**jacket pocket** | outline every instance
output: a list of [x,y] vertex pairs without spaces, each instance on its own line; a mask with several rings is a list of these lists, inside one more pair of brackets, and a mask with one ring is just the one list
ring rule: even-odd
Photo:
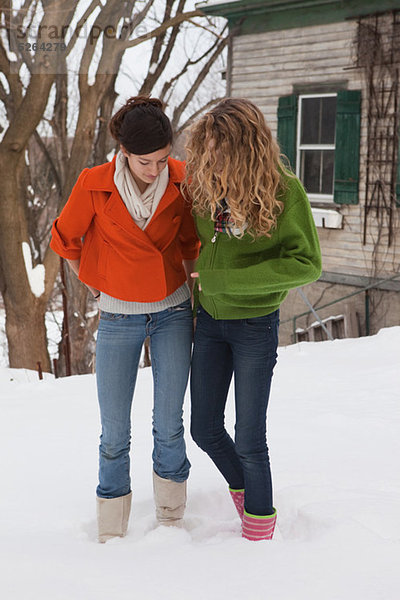
[[179,231],[182,219],[182,216],[177,215],[170,221],[170,225],[167,230],[166,228],[167,234],[163,240],[160,249],[163,253],[173,243],[174,243],[179,235]]
[[103,241],[100,249],[98,257],[97,270],[100,277],[106,278],[107,274],[107,271],[110,247],[107,241]]

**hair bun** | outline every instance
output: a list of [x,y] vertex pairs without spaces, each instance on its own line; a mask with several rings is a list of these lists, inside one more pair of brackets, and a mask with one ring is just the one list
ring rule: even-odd
[[172,143],[173,135],[170,121],[163,110],[163,102],[157,98],[151,98],[145,95],[140,95],[129,98],[126,102],[111,119],[109,126],[110,132],[114,139],[129,152],[135,154],[149,154]]
[[126,115],[138,107],[142,107],[142,110],[146,110],[146,107],[153,107],[163,111],[164,106],[162,101],[157,98],[151,98],[145,95],[140,95],[129,98],[126,102],[111,119],[109,126],[110,133],[115,140],[120,141],[120,133],[122,124]]
[[164,106],[162,101],[157,98],[153,98],[143,95],[138,95],[140,96],[135,96],[128,99],[125,106],[129,107],[131,109],[137,106],[150,105],[157,107],[163,110]]

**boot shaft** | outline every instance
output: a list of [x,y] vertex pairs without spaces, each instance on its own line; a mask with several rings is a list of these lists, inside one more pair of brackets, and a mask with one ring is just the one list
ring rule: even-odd
[[103,543],[114,537],[123,537],[126,535],[131,507],[132,492],[124,496],[110,499],[97,497],[96,501],[97,505],[98,542]]
[[276,509],[273,514],[264,516],[251,515],[245,511],[244,512],[242,526],[242,537],[252,541],[267,540],[272,539],[276,523],[277,513],[276,515]]
[[171,525],[181,527],[183,523],[184,512],[186,505],[186,481],[182,482],[177,482],[159,477],[153,470],[153,486],[157,520],[160,524],[169,526]]
[[232,499],[234,503],[236,509],[241,520],[243,520],[244,506],[244,489],[233,489],[229,487],[229,491]]

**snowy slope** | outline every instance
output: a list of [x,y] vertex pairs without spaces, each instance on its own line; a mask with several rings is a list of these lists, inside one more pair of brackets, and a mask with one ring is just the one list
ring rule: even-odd
[[[100,545],[95,542],[95,495],[99,425],[94,377],[90,375],[55,380],[50,376],[39,382],[36,373],[0,367],[0,450],[1,454],[0,535],[0,598],[7,600],[134,600],[237,600],[398,600],[400,585],[400,474],[400,370],[399,366],[400,327],[392,327],[368,338],[297,344],[281,349],[274,379],[269,414],[269,439],[279,526],[273,542],[249,542],[240,538],[240,524],[224,483],[207,457],[191,442],[187,427],[188,454],[192,463],[185,530],[156,527],[151,486],[151,373],[149,369],[140,370],[134,406],[132,470],[134,499],[128,537]],[[232,428],[233,414],[231,401],[227,424]],[[186,422],[190,411],[187,397]]]

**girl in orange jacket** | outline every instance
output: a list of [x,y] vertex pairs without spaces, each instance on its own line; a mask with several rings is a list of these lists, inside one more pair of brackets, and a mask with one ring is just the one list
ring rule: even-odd
[[190,465],[186,455],[182,418],[182,406],[189,372],[192,335],[192,313],[188,281],[199,246],[189,206],[180,193],[180,183],[184,177],[184,165],[170,157],[172,138],[171,126],[159,99],[138,96],[130,99],[111,119],[110,131],[121,147],[111,162],[82,171],[65,207],[53,224],[51,248],[66,259],[81,281],[85,283],[98,301],[100,313],[96,352],[96,377],[102,429],[99,464],[99,483],[97,489],[98,535],[100,542],[126,533],[132,496],[130,474],[130,412],[142,347],[146,337],[150,338],[154,387],[153,430],[153,479],[157,519],[164,524],[181,525],[186,498],[186,486]]

